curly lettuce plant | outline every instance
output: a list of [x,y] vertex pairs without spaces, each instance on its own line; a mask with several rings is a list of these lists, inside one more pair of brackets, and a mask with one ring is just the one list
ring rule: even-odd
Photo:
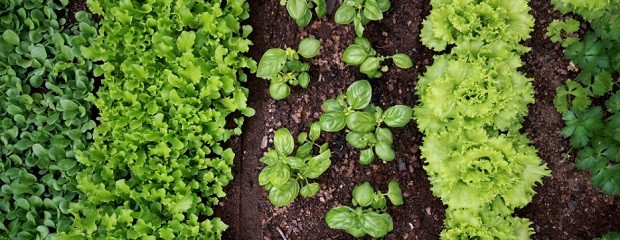
[[411,59],[408,55],[401,53],[394,54],[393,56],[379,56],[376,51],[372,48],[371,44],[365,37],[357,37],[354,41],[354,43],[345,50],[342,57],[343,61],[349,65],[360,65],[360,72],[365,74],[370,78],[378,78],[382,76],[382,72],[388,71],[388,67],[381,65],[384,60],[388,59],[392,59],[395,65],[400,68],[405,69],[413,67]]
[[231,166],[236,153],[224,143],[232,137],[240,134],[244,116],[252,116],[255,111],[247,106],[248,90],[240,85],[247,79],[246,71],[255,69],[256,63],[250,58],[244,56],[252,42],[246,38],[252,29],[239,23],[249,17],[249,4],[243,0],[205,2],[156,0],[140,3],[129,1],[92,0],[88,2],[90,10],[101,16],[101,27],[92,47],[81,49],[87,58],[104,63],[93,73],[102,77],[102,86],[92,99],[100,111],[99,124],[93,135],[94,142],[88,149],[74,154],[84,168],[76,175],[80,197],[80,201],[69,206],[74,219],[71,229],[58,239],[220,239],[227,225],[213,215],[213,208],[226,194],[223,189],[233,178]]
[[291,48],[281,49],[276,48],[267,50],[260,59],[256,75],[260,78],[270,80],[269,92],[271,97],[276,100],[281,100],[287,97],[290,93],[290,89],[289,85],[296,86],[298,85],[303,88],[307,88],[310,82],[310,76],[308,72],[310,65],[300,61],[300,55],[305,58],[312,58],[318,54],[320,47],[320,41],[313,38],[305,38],[300,42],[297,51]]
[[372,20],[377,21],[382,20],[386,11],[392,6],[389,0],[344,0],[341,6],[337,10],[334,16],[335,23],[346,25],[352,23],[354,24],[354,28],[357,36],[362,37],[365,29],[363,26]]
[[403,105],[397,105],[389,107],[385,111],[381,108],[370,104],[372,93],[372,89],[368,80],[358,80],[348,87],[346,94],[339,94],[337,98],[327,100],[322,104],[323,112],[320,118],[319,123],[322,130],[328,132],[338,132],[342,130],[346,127],[349,131],[346,138],[348,143],[352,146],[361,150],[359,162],[364,165],[372,163],[376,156],[384,162],[395,160],[395,153],[392,148],[393,140],[393,136],[391,130],[383,125],[390,127],[403,127],[411,120],[413,111],[410,107]]
[[318,18],[321,18],[325,16],[327,12],[327,5],[326,0],[280,0],[280,5],[286,6],[288,12],[291,17],[295,20],[296,24],[300,27],[306,27],[310,22],[312,18],[312,9],[313,7]]
[[[320,146],[314,142],[320,135],[321,130],[318,123],[311,124],[309,133],[303,132],[298,137],[299,146],[293,155],[295,148],[295,140],[287,128],[281,128],[276,130],[273,143],[275,148],[268,151],[260,160],[266,165],[261,171],[258,177],[259,184],[269,191],[269,201],[275,206],[279,207],[287,205],[293,202],[295,198],[299,195],[306,198],[314,196],[319,191],[320,187],[317,182],[310,182],[310,180],[317,179],[328,169],[331,164],[331,152],[327,143]],[[315,147],[318,147],[318,155],[313,154]]]
[[68,23],[65,17],[70,13],[67,1],[25,1],[0,1],[0,116],[0,200],[0,239],[49,239],[70,228],[72,220],[68,204],[78,200],[76,174],[82,167],[76,160],[76,153],[87,148],[92,138],[92,130],[96,124],[91,119],[92,104],[86,99],[94,88],[91,77],[94,64],[82,56],[80,47],[88,45],[96,31],[89,14],[82,12],[75,13],[76,22]]
[[392,181],[388,184],[388,191],[384,193],[374,190],[370,183],[366,182],[359,185],[355,186],[352,192],[352,205],[357,206],[355,209],[348,206],[341,206],[330,209],[326,214],[325,221],[330,228],[344,230],[352,236],[357,238],[369,235],[374,238],[379,238],[383,237],[393,230],[393,221],[391,217],[387,212],[387,205],[386,196],[394,206],[398,206],[404,203],[401,190],[398,182]]

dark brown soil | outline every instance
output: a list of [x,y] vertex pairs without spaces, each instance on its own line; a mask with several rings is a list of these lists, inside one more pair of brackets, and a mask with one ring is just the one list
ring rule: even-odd
[[[322,40],[321,53],[311,60],[312,81],[308,89],[294,88],[288,98],[282,101],[273,101],[268,94],[268,81],[251,77],[248,86],[250,90],[250,105],[257,110],[256,116],[246,121],[242,137],[236,141],[239,150],[234,168],[235,179],[227,189],[228,197],[224,199],[217,213],[230,227],[225,234],[225,239],[352,239],[348,234],[327,228],[323,218],[328,209],[343,204],[350,204],[350,191],[355,184],[370,181],[376,188],[385,189],[389,180],[399,180],[405,197],[405,205],[389,208],[395,224],[394,231],[385,239],[437,239],[443,226],[444,208],[440,200],[431,195],[429,182],[423,169],[418,150],[422,137],[413,122],[403,128],[394,131],[397,160],[386,164],[376,162],[370,166],[361,166],[357,163],[358,151],[346,145],[344,133],[323,134],[321,140],[331,144],[333,166],[319,180],[322,188],[316,197],[305,199],[299,198],[288,207],[274,208],[267,199],[267,192],[258,185],[257,177],[262,165],[258,160],[271,144],[274,129],[285,126],[295,134],[306,130],[308,123],[318,120],[321,110],[320,105],[324,100],[334,97],[355,80],[364,78],[355,67],[346,66],[340,59],[343,50],[353,41],[355,34],[351,26],[335,25],[330,14],[326,19],[314,20],[307,28],[299,29],[276,0],[264,1],[250,1],[251,17],[248,23],[255,28],[251,38],[255,45],[250,54],[256,61],[268,48],[294,46],[304,37],[311,36]],[[531,106],[524,129],[539,150],[539,154],[553,172],[553,176],[544,179],[543,185],[536,188],[538,193],[527,207],[517,211],[517,215],[532,219],[536,234],[533,239],[591,239],[610,230],[620,230],[620,198],[608,196],[589,185],[589,173],[574,169],[574,154],[568,150],[567,141],[559,134],[564,122],[553,106],[555,89],[575,73],[568,70],[569,62],[563,56],[561,48],[545,37],[545,29],[552,20],[563,17],[558,12],[554,12],[548,0],[536,0],[530,3],[537,22],[531,39],[524,43],[533,49],[522,57],[526,64],[521,70],[529,77],[534,78],[537,102]],[[408,71],[393,68],[380,79],[371,80],[374,92],[373,103],[384,107],[399,104],[415,105],[417,100],[414,94],[417,78],[432,61],[433,53],[420,43],[419,36],[422,21],[430,11],[429,0],[394,0],[383,21],[368,23],[365,35],[380,54],[387,55],[402,52],[412,55],[416,66]]]

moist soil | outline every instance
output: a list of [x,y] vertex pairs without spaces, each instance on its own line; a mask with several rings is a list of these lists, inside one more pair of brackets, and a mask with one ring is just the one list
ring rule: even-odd
[[[358,164],[359,152],[345,142],[345,133],[322,133],[319,143],[329,142],[332,153],[332,165],[318,180],[322,188],[315,197],[305,199],[300,197],[287,207],[275,207],[268,202],[267,193],[258,183],[257,178],[263,165],[258,160],[272,144],[273,132],[280,127],[286,127],[295,135],[308,129],[308,124],[319,119],[322,102],[343,92],[354,80],[367,78],[355,67],[346,65],[341,59],[342,52],[352,43],[355,36],[352,26],[337,25],[333,21],[333,8],[324,19],[314,19],[308,27],[299,29],[277,0],[249,0],[251,16],[245,23],[253,26],[254,31],[249,38],[255,43],[249,54],[257,61],[268,48],[296,47],[301,38],[312,36],[322,41],[319,55],[310,60],[312,80],[308,89],[293,88],[289,97],[280,101],[273,101],[268,95],[268,81],[251,76],[246,85],[250,90],[249,105],[256,110],[256,115],[246,120],[241,136],[230,141],[237,154],[233,168],[235,180],[226,188],[227,195],[215,211],[229,226],[223,239],[243,240],[266,239],[354,239],[345,232],[328,228],[324,220],[325,213],[331,208],[341,205],[350,205],[352,188],[357,184],[367,181],[380,190],[385,190],[390,179],[398,181],[403,191],[405,205],[388,208],[394,222],[394,230],[384,239],[438,239],[443,226],[445,207],[440,200],[431,194],[428,177],[422,167],[424,163],[420,158],[419,148],[423,136],[417,129],[414,121],[402,128],[394,129],[396,160],[389,163],[376,162],[367,167]],[[545,35],[545,29],[552,20],[562,18],[562,14],[553,10],[549,0],[531,0],[530,4],[536,23],[531,38],[523,43],[532,49],[522,57],[525,64],[521,71],[534,80],[536,104],[530,104],[523,130],[539,151],[539,155],[552,171],[552,176],[543,179],[543,184],[536,187],[537,194],[529,205],[516,211],[515,215],[529,218],[536,233],[532,239],[552,239],[571,240],[592,239],[611,230],[620,231],[620,197],[609,197],[589,184],[589,173],[574,168],[575,155],[559,132],[564,123],[552,104],[556,88],[577,74],[563,54],[561,46],[551,42]],[[383,22],[369,22],[364,33],[379,54],[388,56],[397,53],[405,53],[411,56],[416,66],[406,70],[397,69],[388,59],[389,70],[382,78],[371,80],[373,95],[372,102],[382,108],[397,104],[416,105],[418,100],[414,93],[418,75],[423,74],[435,54],[421,44],[419,37],[422,22],[431,10],[429,0],[392,0],[392,8],[385,14]],[[69,6],[72,13],[86,8],[83,0],[72,0]]]

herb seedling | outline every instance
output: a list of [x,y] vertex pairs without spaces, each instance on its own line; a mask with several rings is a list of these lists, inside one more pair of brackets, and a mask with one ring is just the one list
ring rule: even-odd
[[388,186],[388,192],[384,193],[374,190],[372,186],[368,182],[355,186],[352,192],[352,205],[357,206],[355,209],[348,206],[341,206],[330,209],[326,215],[326,223],[330,228],[344,230],[355,237],[362,237],[367,234],[375,238],[383,237],[393,229],[393,222],[391,217],[387,212],[387,205],[386,196],[394,206],[398,206],[404,203],[401,190],[398,182],[391,181]]
[[334,19],[336,23],[345,25],[353,22],[355,30],[357,36],[363,36],[364,26],[366,24],[371,20],[382,20],[384,16],[383,13],[387,11],[391,6],[390,0],[345,0],[336,12]]
[[[260,160],[266,165],[260,173],[258,178],[259,184],[269,191],[269,201],[274,205],[279,207],[290,204],[299,195],[306,198],[314,196],[319,191],[320,187],[318,183],[308,181],[317,178],[331,166],[331,153],[327,142],[320,146],[314,142],[320,135],[321,130],[318,123],[311,124],[309,133],[304,132],[299,135],[297,140],[300,145],[293,156],[295,142],[289,130],[285,128],[280,128],[275,133],[274,142],[275,149],[268,150]],[[312,156],[316,146],[318,149],[318,155]]]
[[299,85],[303,88],[307,88],[310,81],[310,76],[308,72],[310,65],[300,61],[300,55],[305,58],[312,58],[318,54],[320,47],[320,41],[313,38],[305,38],[300,42],[297,51],[291,48],[281,49],[276,48],[266,51],[259,62],[257,72],[257,77],[270,80],[269,92],[271,97],[276,100],[280,100],[286,98],[290,93],[290,89],[289,84],[293,86]]
[[396,105],[388,108],[384,111],[379,107],[370,104],[372,93],[372,89],[368,80],[359,80],[350,85],[345,94],[341,94],[335,99],[330,99],[324,102],[322,106],[324,112],[320,118],[319,122],[322,130],[329,132],[337,132],[343,130],[345,127],[350,130],[346,138],[347,142],[354,147],[362,150],[360,154],[360,163],[366,165],[372,163],[376,155],[383,161],[392,161],[395,157],[395,153],[392,148],[393,138],[392,132],[387,128],[381,126],[384,124],[390,127],[403,127],[411,120],[413,111],[410,107],[402,105]]
[[350,45],[344,52],[342,57],[344,62],[350,65],[360,65],[360,72],[364,73],[370,78],[378,78],[382,76],[382,72],[386,72],[389,68],[386,66],[382,66],[381,63],[386,59],[391,58],[396,66],[403,69],[411,68],[413,65],[412,61],[408,55],[402,53],[398,53],[388,57],[380,56],[377,53],[372,47],[369,41],[363,37],[358,37],[354,40],[354,44]]
[[553,20],[549,25],[547,29],[547,35],[552,42],[560,42],[563,47],[567,47],[574,43],[579,41],[579,38],[575,36],[577,31],[579,30],[579,25],[580,23],[576,20],[571,18],[563,21],[559,20]]
[[327,5],[325,0],[280,0],[280,4],[286,7],[289,14],[295,21],[299,27],[304,27],[308,25],[312,17],[312,8],[314,8],[317,17],[321,18],[325,16],[327,11]]

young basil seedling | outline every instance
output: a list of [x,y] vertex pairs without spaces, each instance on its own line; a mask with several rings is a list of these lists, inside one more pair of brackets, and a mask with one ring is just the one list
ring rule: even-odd
[[281,0],[280,3],[282,6],[286,6],[288,12],[291,17],[295,20],[296,24],[300,27],[306,27],[309,23],[312,17],[312,13],[311,9],[314,8],[317,17],[321,18],[325,16],[327,12],[327,5],[325,0]]
[[362,36],[364,31],[364,25],[368,23],[371,20],[382,20],[384,16],[383,15],[391,6],[390,0],[345,0],[336,12],[334,19],[336,23],[345,25],[353,22],[355,30],[357,36]]
[[357,37],[352,45],[349,46],[344,52],[342,57],[344,62],[350,65],[360,65],[360,72],[364,73],[370,78],[378,78],[382,76],[382,73],[388,70],[387,66],[381,66],[382,62],[386,59],[392,59],[395,65],[400,68],[405,69],[411,68],[413,65],[411,58],[407,55],[402,53],[398,53],[391,56],[386,57],[378,55],[376,51],[372,47],[369,41],[363,37]]
[[295,86],[299,85],[303,88],[307,88],[310,81],[310,76],[308,72],[310,65],[300,61],[300,55],[305,58],[312,58],[318,54],[320,47],[320,41],[313,38],[305,38],[300,42],[297,51],[291,48],[281,49],[276,48],[267,50],[263,55],[258,65],[257,73],[257,77],[263,78],[271,81],[269,89],[270,96],[277,101],[285,98],[290,94],[290,85]]
[[401,190],[399,185],[396,181],[391,181],[388,188],[388,192],[384,193],[374,190],[372,186],[368,182],[355,186],[352,192],[352,206],[358,206],[354,209],[348,206],[341,206],[330,209],[326,215],[326,223],[331,228],[344,230],[355,237],[362,237],[367,234],[375,238],[383,237],[393,229],[393,222],[391,217],[387,212],[386,196],[394,206],[398,206],[404,203]]
[[[319,191],[320,187],[318,183],[308,181],[317,178],[331,166],[331,153],[327,143],[320,145],[313,142],[319,138],[321,130],[318,123],[311,123],[309,134],[305,132],[299,134],[297,140],[300,145],[293,156],[295,142],[293,137],[287,128],[280,128],[275,132],[274,141],[275,149],[271,149],[259,160],[266,165],[260,173],[258,178],[259,184],[269,191],[269,201],[276,206],[284,206],[290,204],[299,194],[303,197],[312,197]],[[318,155],[313,156],[314,148],[318,147]]]
[[341,94],[335,99],[330,99],[324,102],[322,107],[324,112],[320,118],[319,123],[323,131],[332,132],[337,132],[342,130],[346,127],[349,131],[346,137],[347,142],[352,146],[361,150],[359,160],[361,164],[366,165],[372,163],[376,157],[385,162],[395,160],[395,153],[392,148],[393,140],[393,135],[390,129],[383,126],[394,127],[403,127],[412,119],[413,111],[411,107],[400,105],[391,106],[384,111],[382,108],[370,104],[372,93],[372,89],[368,80],[359,80],[350,85],[345,94]]

